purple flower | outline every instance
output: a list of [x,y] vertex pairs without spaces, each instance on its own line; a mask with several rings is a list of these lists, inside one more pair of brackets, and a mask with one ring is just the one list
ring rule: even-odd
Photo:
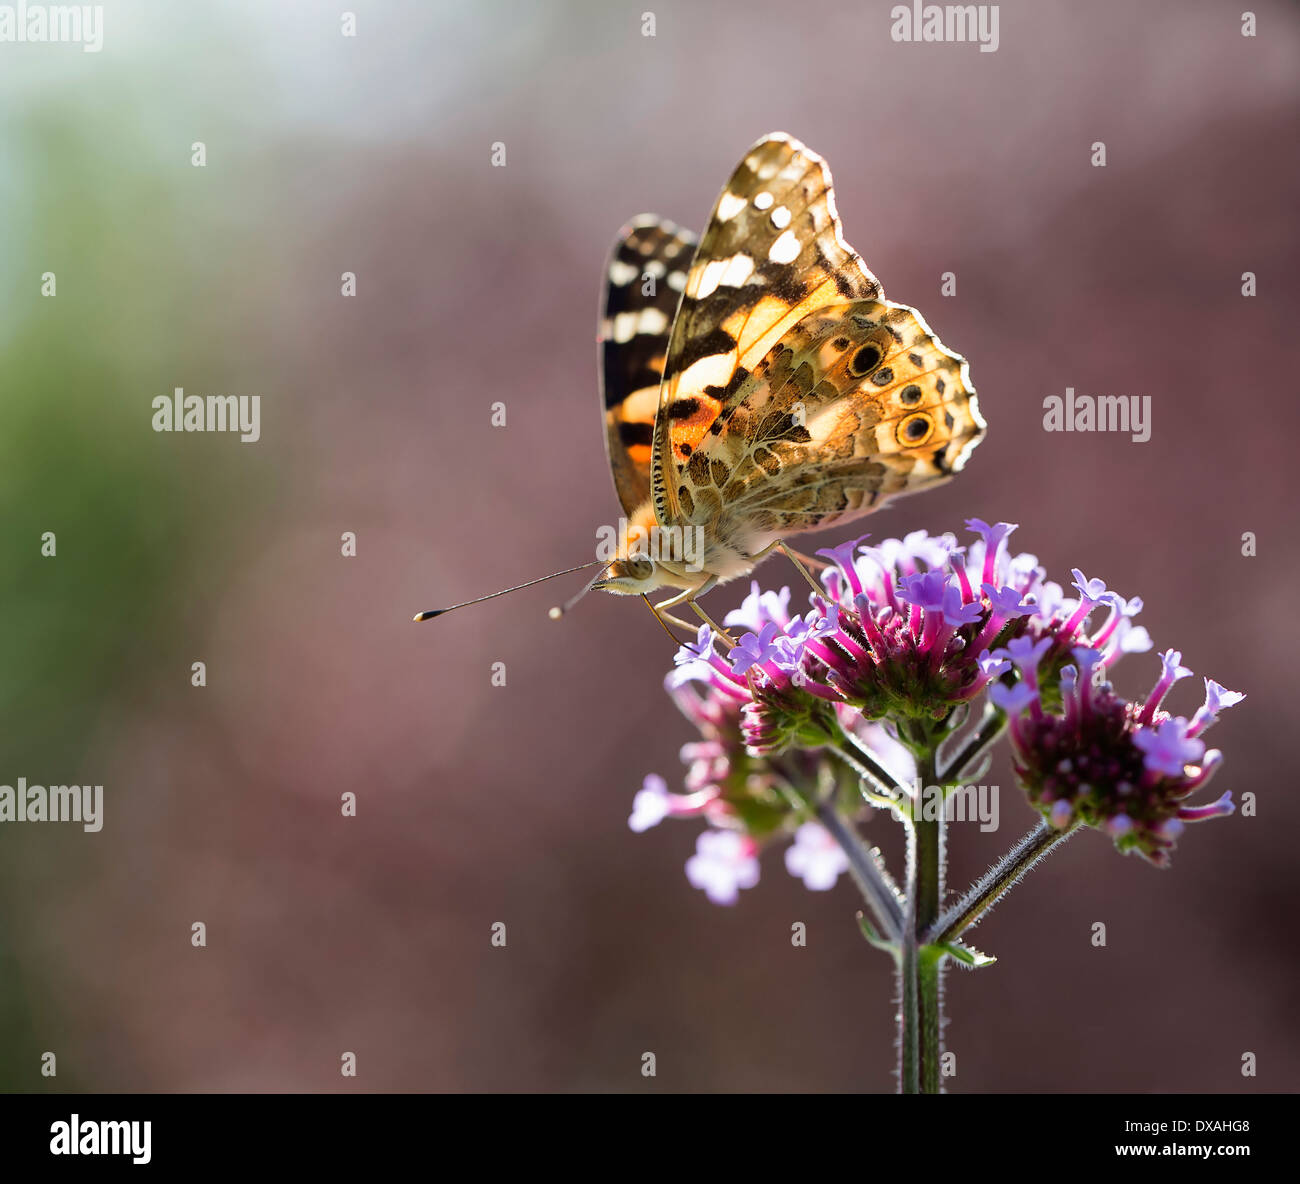
[[1188,736],[1197,736],[1216,721],[1220,712],[1245,699],[1245,694],[1229,691],[1213,680],[1205,678],[1206,696],[1204,704],[1194,715],[1188,732]]
[[[1013,664],[1004,656],[993,655],[985,649],[977,660],[982,674],[991,679],[999,677],[1011,669]],[[1003,650],[998,653],[1003,655]]]
[[984,582],[981,586],[994,611],[1005,617],[1031,615],[1036,609],[1035,603],[1024,601],[1022,591],[1010,585],[999,587]]
[[994,684],[990,689],[990,698],[994,705],[1010,715],[1019,715],[1038,702],[1039,692],[1024,681],[1018,681],[1009,687],[1001,683]]
[[[877,547],[861,548],[861,540],[820,552],[834,563],[822,578],[839,610],[837,628],[805,643],[802,636],[797,639],[805,674],[875,719],[889,715],[939,719],[984,690],[1005,668],[997,661],[986,661],[990,652],[1025,633],[1040,616],[1044,573],[1034,556],[1006,556],[1005,542],[1015,526],[972,519],[968,525],[982,537],[966,552],[951,535],[931,536],[915,531],[902,540],[885,539]],[[1044,653],[1055,643],[1050,639],[1041,647]]]
[[775,622],[770,622],[763,626],[759,634],[745,633],[730,654],[732,673],[738,676],[744,675],[753,667],[769,661],[776,651],[774,642],[781,629]]
[[708,830],[698,836],[695,854],[687,860],[685,867],[687,877],[692,886],[704,891],[713,904],[731,905],[737,902],[739,890],[751,888],[758,883],[760,873],[756,844],[748,836],[733,830]]
[[814,891],[825,891],[834,887],[840,874],[848,870],[848,861],[844,851],[824,827],[814,822],[804,822],[796,832],[793,844],[785,850],[784,860],[787,871],[793,876],[802,879],[807,888]]
[[1079,592],[1082,600],[1095,604],[1100,603],[1110,595],[1104,582],[1098,578],[1088,579],[1079,568],[1074,568],[1071,572],[1074,578],[1073,585]]
[[1133,741],[1144,754],[1144,762],[1147,770],[1173,777],[1182,777],[1185,766],[1194,764],[1205,754],[1205,745],[1202,740],[1188,737],[1188,721],[1180,717],[1166,719],[1154,727],[1143,728],[1134,733]]
[[899,583],[898,598],[925,611],[942,614],[947,586],[947,576],[942,570],[930,570],[923,573],[915,573],[904,577]]
[[[634,797],[632,813],[628,821],[629,829],[640,834],[656,825],[667,817],[692,817],[708,812],[716,801],[720,791],[711,779],[697,775],[701,769],[710,769],[718,776],[725,777],[727,772],[726,760],[711,765],[708,756],[700,760],[684,751],[683,756],[693,764],[686,780],[689,794],[676,794],[669,792],[665,780],[656,774],[650,774],[645,777],[642,788]],[[721,745],[714,743],[709,745],[686,746],[689,748],[716,748],[716,755],[722,756],[724,751]]]
[[1234,812],[1235,808],[1230,791],[1226,791],[1215,802],[1199,807],[1184,807],[1180,809],[1179,818],[1184,821],[1199,821],[1211,818],[1229,815]]
[[[1187,806],[1185,800],[1208,781],[1223,759],[1217,751],[1207,751],[1185,718],[1169,716],[1156,706],[1175,680],[1188,674],[1175,650],[1162,655],[1162,673],[1145,704],[1128,703],[1115,694],[1109,683],[1094,684],[1093,672],[1104,668],[1104,654],[1082,645],[1073,649],[1074,664],[1062,668],[1059,683],[1061,712],[1043,710],[1037,690],[1028,693],[1032,656],[1021,647],[1025,680],[1012,688],[995,685],[990,697],[1011,716],[1009,731],[1016,773],[1032,804],[1057,828],[1076,822],[1107,831],[1120,851],[1134,851],[1158,866],[1167,866],[1174,843],[1185,822],[1204,820],[1232,812],[1230,793],[1209,806]],[[1216,704],[1226,705],[1223,695],[1214,692]]]
[[1016,524],[1000,523],[992,526],[978,518],[966,519],[966,528],[980,535],[982,543],[982,562],[980,582],[992,582],[1003,543],[1017,528]]
[[1179,679],[1190,676],[1193,672],[1188,668],[1181,665],[1181,652],[1170,649],[1161,655],[1162,665],[1162,673],[1157,683],[1148,697],[1142,712],[1142,722],[1150,723],[1166,694]]
[[683,643],[675,656],[675,663],[680,666],[702,659],[706,660],[714,654],[712,629],[706,624],[702,624],[699,628],[696,641],[692,643]]
[[792,673],[800,667],[807,653],[810,643],[834,633],[838,628],[839,605],[831,602],[825,614],[812,610],[803,618],[794,618],[786,628],[785,635],[775,640],[777,666]]
[[666,783],[663,778],[655,774],[648,774],[643,781],[643,788],[634,796],[632,813],[628,821],[629,828],[636,833],[641,833],[655,826],[672,812]]
[[995,651],[994,656],[1003,655],[1015,665],[1024,679],[1032,684],[1036,681],[1037,670],[1045,654],[1051,647],[1051,640],[1046,638],[1036,640],[1028,635],[1010,640],[1004,650]]
[[[838,579],[847,579],[851,596],[861,593],[863,589],[859,580],[854,558],[862,544],[871,534],[865,534],[856,539],[844,542],[832,548],[818,550],[815,554],[828,560],[830,565],[826,570],[826,574]],[[833,596],[836,590],[831,588]]]
[[790,620],[789,605],[791,594],[789,587],[783,587],[779,592],[761,591],[757,580],[752,580],[751,591],[739,608],[731,611],[724,618],[724,625],[733,626],[757,633],[770,621],[782,627]]
[[[1121,655],[1151,649],[1150,636],[1133,621],[1143,606],[1073,569],[1075,599],[1067,599],[1032,553],[1010,554],[1006,543],[1015,526],[970,519],[966,525],[979,537],[966,549],[953,536],[916,532],[865,547],[866,536],[818,552],[830,561],[807,611],[791,613],[791,590],[765,591],[754,580],[741,606],[723,618],[744,633],[728,655],[720,654],[707,624],[680,652],[664,686],[701,736],[682,747],[685,792],[676,793],[652,774],[635,796],[629,826],[639,832],[668,817],[704,817],[711,824],[688,867],[691,882],[728,904],[757,879],[758,846],[784,834],[827,789],[853,793],[853,780],[827,752],[852,737],[878,756],[882,769],[906,787],[917,759],[899,739],[948,723],[957,710],[987,690],[992,703],[1005,712],[1016,772],[1031,802],[1054,827],[1085,825],[1107,831],[1117,846],[1163,866],[1184,824],[1231,812],[1230,794],[1204,806],[1185,804],[1222,764],[1222,753],[1206,749],[1199,735],[1243,696],[1207,679],[1205,702],[1189,722],[1162,709],[1161,702],[1177,681],[1189,674],[1175,650],[1163,654],[1160,678],[1143,703],[1117,697],[1106,676]],[[819,891],[843,871],[842,853],[817,826],[801,826],[786,857],[789,870]]]

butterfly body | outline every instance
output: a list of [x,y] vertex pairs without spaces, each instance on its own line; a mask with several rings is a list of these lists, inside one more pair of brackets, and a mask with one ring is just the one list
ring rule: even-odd
[[[701,240],[663,219],[643,215],[624,228],[611,260],[600,342],[608,452],[616,489],[633,531],[593,588],[636,595],[666,585],[685,590],[678,600],[748,572],[775,542],[787,536],[859,518],[893,496],[939,484],[960,470],[986,430],[964,360],[944,347],[914,309],[885,300],[880,284],[843,239],[827,164],[797,141],[778,132],[754,144],[723,190]],[[703,539],[693,556],[656,554],[643,540],[665,530]]]

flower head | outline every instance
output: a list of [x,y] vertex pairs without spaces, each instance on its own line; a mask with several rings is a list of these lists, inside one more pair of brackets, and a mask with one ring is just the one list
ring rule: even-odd
[[888,716],[940,719],[981,692],[1006,669],[999,660],[989,661],[990,649],[1023,635],[1039,609],[1043,572],[1032,555],[1008,556],[1005,544],[1015,525],[971,519],[966,525],[979,537],[969,548],[958,547],[953,535],[930,536],[921,531],[871,547],[861,547],[861,540],[819,553],[833,562],[823,574],[827,608],[837,609],[836,623],[805,651],[813,655],[804,672],[873,719]]
[[[1159,710],[1158,704],[1176,679],[1187,675],[1177,652],[1169,651],[1162,658],[1162,672],[1145,703],[1130,703],[1116,695],[1108,682],[1099,684],[1093,674],[1104,670],[1104,657],[1099,650],[1076,646],[1071,664],[1060,671],[1061,711],[1044,711],[1036,681],[1040,672],[1033,653],[1021,654],[1023,680],[1010,688],[1000,686],[994,690],[993,701],[1011,716],[1010,733],[1016,770],[1030,800],[1056,828],[1076,822],[1108,831],[1120,851],[1135,851],[1158,866],[1166,866],[1175,841],[1187,821],[1199,821],[1233,812],[1230,793],[1207,806],[1186,806],[1183,801],[1208,781],[1222,759],[1217,751],[1208,752],[1188,721]],[[1043,638],[1034,648],[1038,661],[1044,657]]]

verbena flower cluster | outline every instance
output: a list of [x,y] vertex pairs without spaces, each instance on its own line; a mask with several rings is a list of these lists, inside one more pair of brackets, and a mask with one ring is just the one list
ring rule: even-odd
[[1125,702],[1104,678],[1123,654],[1150,651],[1148,631],[1133,622],[1143,605],[1074,570],[1070,593],[1049,579],[1033,554],[1008,552],[1014,525],[969,519],[970,544],[920,531],[868,546],[869,535],[817,553],[827,562],[807,612],[792,611],[790,590],[764,591],[753,581],[750,594],[723,622],[740,636],[728,652],[707,626],[679,652],[665,688],[702,737],[682,750],[687,769],[682,793],[652,774],[636,797],[629,825],[640,832],[666,817],[702,817],[711,824],[686,868],[691,882],[723,904],[758,881],[758,849],[778,835],[794,835],[786,866],[813,888],[829,888],[846,865],[844,853],[812,819],[811,803],[829,800],[861,810],[857,776],[831,753],[848,742],[870,750],[903,787],[915,772],[907,741],[912,728],[938,728],[984,694],[1007,719],[1014,766],[1030,802],[1056,828],[1081,824],[1110,833],[1117,846],[1163,866],[1184,823],[1232,812],[1230,793],[1210,805],[1188,806],[1186,799],[1205,784],[1223,759],[1199,738],[1221,711],[1244,697],[1206,679],[1206,702],[1190,720],[1161,710],[1166,692],[1187,672],[1174,650],[1164,654],[1161,678],[1143,704]]

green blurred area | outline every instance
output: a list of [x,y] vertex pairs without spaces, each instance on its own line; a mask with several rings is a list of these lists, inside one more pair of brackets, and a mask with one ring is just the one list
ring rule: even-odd
[[[251,243],[219,244],[228,187],[190,164],[188,147],[150,134],[147,106],[131,97],[99,94],[44,104],[14,117],[7,138],[5,188],[17,202],[6,214],[12,236],[4,253],[0,396],[0,498],[5,520],[0,558],[0,717],[6,722],[0,783],[103,780],[103,773],[84,767],[85,752],[106,706],[184,684],[204,609],[204,592],[237,538],[231,525],[245,516],[240,508],[268,495],[236,439],[153,433],[151,399],[181,384],[200,393],[246,393],[258,343],[244,341],[231,356],[231,278],[254,251]],[[21,959],[25,893],[60,870],[35,856],[15,826],[0,829],[0,1087],[30,1089],[40,1055],[31,1010],[43,992]],[[57,1088],[77,1088],[75,1069],[61,1064]],[[245,306],[232,319],[255,324],[259,311]],[[55,556],[41,555],[46,532],[54,534]],[[46,273],[54,273],[55,295],[41,295]],[[77,859],[75,842],[57,848]],[[98,836],[75,834],[82,846]]]

